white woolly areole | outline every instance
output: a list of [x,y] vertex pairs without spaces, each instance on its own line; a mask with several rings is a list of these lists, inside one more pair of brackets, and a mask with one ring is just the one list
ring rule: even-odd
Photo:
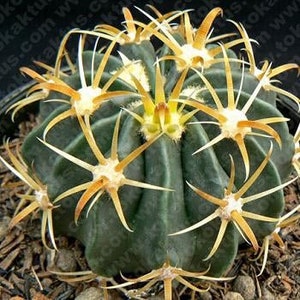
[[203,98],[202,98],[200,93],[204,90],[205,90],[205,88],[201,86],[188,86],[181,91],[180,96],[180,97],[184,97],[191,98],[200,102],[204,102]]
[[241,198],[236,200],[234,197],[234,194],[229,194],[231,195],[227,195],[224,199],[228,204],[224,207],[220,208],[220,217],[224,219],[229,220],[231,219],[231,213],[234,211],[238,211],[236,212],[241,213],[243,204],[241,200]]
[[125,178],[122,171],[115,171],[115,167],[118,165],[119,161],[118,159],[113,160],[109,158],[110,159],[106,159],[106,164],[102,165],[100,164],[96,166],[95,167],[92,173],[93,175],[93,181],[96,181],[102,178],[106,178],[108,181],[107,185],[106,183],[106,188],[110,189],[111,188],[118,190],[119,187],[122,186]]
[[240,110],[236,109],[232,110],[232,109],[225,108],[222,112],[222,115],[226,117],[227,121],[223,123],[222,122],[221,130],[225,137],[229,138],[233,138],[238,134],[242,134],[240,135],[244,136],[250,132],[251,132],[251,128],[249,127],[238,127],[238,122],[242,121],[246,121],[248,120],[246,115],[245,114],[245,113]]
[[51,203],[49,201],[47,191],[43,189],[39,189],[41,190],[35,190],[34,193],[35,199],[39,204],[41,209],[44,210],[49,209],[47,208],[51,207]]
[[[141,61],[133,60],[128,59],[123,53],[119,52],[119,54],[123,63],[125,67],[124,71],[119,75],[119,78],[123,80],[133,86],[135,86],[135,84],[132,78],[132,75],[136,78],[147,92],[150,91],[149,79],[146,73],[145,68]],[[112,74],[116,74],[116,71],[113,71]]]
[[74,101],[74,107],[77,113],[78,114],[82,116],[86,115],[90,115],[97,109],[97,105],[94,104],[93,101],[96,97],[101,95],[102,90],[98,87],[94,88],[92,86],[88,86],[82,88],[78,90],[79,95],[80,93],[80,97],[79,99]]
[[[188,65],[198,67],[208,67],[211,65],[208,63],[211,59],[211,57],[208,53],[207,49],[205,48],[200,50],[195,48],[191,45],[190,44],[186,44],[182,46],[181,47],[182,53],[178,56],[185,61]],[[195,66],[193,60],[197,58],[201,58],[201,61],[196,65]]]
[[271,89],[268,88],[271,84],[270,80],[268,76],[263,76],[264,74],[264,72],[257,68],[255,68],[254,73],[253,75],[262,82],[262,87],[267,91]]
[[161,275],[160,276],[160,280],[164,281],[164,280],[168,279],[172,279],[172,280],[176,278],[178,275],[173,272],[171,267],[166,267],[168,268],[163,268],[163,271]]
[[[47,97],[49,95],[50,91],[51,90],[47,88],[43,88],[42,91],[46,96],[44,97]],[[46,83],[55,83],[54,80],[50,79],[46,81],[48,82]]]

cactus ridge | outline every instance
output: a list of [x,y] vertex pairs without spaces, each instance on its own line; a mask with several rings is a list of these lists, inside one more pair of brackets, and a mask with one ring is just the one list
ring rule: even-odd
[[[261,68],[257,67],[251,40],[242,24],[230,21],[239,34],[229,33],[214,36],[212,28],[215,19],[223,15],[221,7],[211,10],[196,30],[191,24],[188,10],[161,14],[155,7],[148,6],[155,16],[137,8],[150,22],[145,23],[135,20],[127,7],[123,9],[125,30],[105,24],[98,25],[92,30],[73,29],[62,39],[54,68],[37,62],[46,72],[42,75],[26,67],[21,68],[22,72],[38,82],[28,92],[26,97],[10,107],[12,118],[27,105],[40,102],[39,124],[25,139],[21,151],[15,156],[5,144],[11,164],[0,156],[1,162],[34,191],[20,198],[30,203],[12,219],[12,227],[34,211],[42,210],[42,241],[49,248],[45,235],[48,230],[52,247],[57,250],[54,237],[59,234],[74,236],[84,244],[86,257],[91,271],[80,275],[91,279],[96,274],[107,277],[113,277],[121,273],[125,282],[109,288],[122,288],[148,281],[144,287],[127,293],[132,297],[145,294],[159,281],[163,281],[166,299],[172,299],[172,284],[174,280],[199,293],[208,289],[198,287],[197,281],[226,280],[224,276],[232,265],[241,243],[248,242],[263,260],[262,274],[266,263],[270,236],[283,243],[277,232],[287,224],[298,219],[300,215],[292,216],[299,207],[283,217],[284,203],[283,188],[298,178],[287,180],[292,171],[299,175],[299,127],[294,137],[288,132],[287,119],[277,108],[278,95],[282,94],[299,105],[299,98],[276,86],[276,75],[300,67],[296,64],[290,63],[272,69],[272,64],[266,61]],[[78,37],[78,55],[74,64],[67,49],[69,40]],[[242,59],[231,49],[239,45],[246,50]],[[62,67],[67,62],[69,71]]]

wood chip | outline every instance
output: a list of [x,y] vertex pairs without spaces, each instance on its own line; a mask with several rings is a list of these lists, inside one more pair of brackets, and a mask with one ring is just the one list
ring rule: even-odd
[[11,265],[20,252],[21,250],[20,248],[16,248],[16,249],[9,253],[4,260],[1,261],[0,265],[0,269],[7,270],[8,270],[8,269]]
[[49,300],[51,299],[46,296],[38,292],[32,297],[32,300]]
[[13,284],[1,276],[0,277],[1,287],[5,287],[4,286],[9,289],[10,289],[10,290],[14,288]]
[[10,279],[14,285],[15,286],[21,291],[24,291],[24,284],[25,280],[24,279],[19,277],[14,273],[12,273],[10,277]]
[[12,243],[10,243],[1,249],[0,252],[1,254],[5,254],[11,251],[11,249],[15,248],[18,245],[24,240],[24,235],[23,233],[19,233],[21,234],[14,240],[10,242]]

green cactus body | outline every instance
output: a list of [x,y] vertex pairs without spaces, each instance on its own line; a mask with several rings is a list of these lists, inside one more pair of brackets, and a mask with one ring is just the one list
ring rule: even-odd
[[[41,101],[40,123],[25,140],[22,150],[23,157],[47,188],[50,199],[60,207],[53,210],[55,234],[71,235],[81,240],[85,247],[86,257],[92,271],[103,276],[111,277],[119,274],[139,274],[158,269],[166,263],[191,272],[202,272],[209,269],[207,274],[218,277],[225,273],[234,261],[240,242],[247,240],[256,248],[255,237],[260,240],[272,233],[284,207],[282,187],[291,170],[294,151],[293,137],[289,134],[286,121],[276,106],[277,93],[264,89],[262,84],[237,57],[232,50],[216,44],[208,44],[207,49],[221,48],[211,66],[207,68],[187,67],[181,70],[176,59],[163,59],[173,51],[166,45],[155,51],[150,40],[139,43],[127,43],[118,47],[123,59],[117,54],[108,56],[90,51],[83,52],[74,74],[60,78],[75,90],[81,89],[84,75],[86,83],[93,82],[96,71],[103,60],[107,59],[99,84],[100,89],[119,71],[119,77],[115,77],[107,91],[127,91],[106,99],[88,116],[69,116],[50,126],[51,122],[70,108],[68,103]],[[241,206],[226,210],[221,201],[225,202],[236,193],[240,195],[234,201]],[[53,89],[47,99],[69,99],[69,96]],[[78,220],[74,220],[81,196],[87,200],[81,204]],[[135,70],[126,80],[123,76],[130,66]],[[183,44],[186,37],[173,33],[179,43]],[[148,146],[136,155],[131,153],[148,142]],[[253,237],[239,217],[252,229]],[[250,199],[252,194],[259,196],[244,203],[243,199]],[[144,72],[145,83],[138,74]],[[124,67],[124,59],[132,63]],[[242,126],[232,134],[233,127]],[[194,227],[200,220],[208,220]]]

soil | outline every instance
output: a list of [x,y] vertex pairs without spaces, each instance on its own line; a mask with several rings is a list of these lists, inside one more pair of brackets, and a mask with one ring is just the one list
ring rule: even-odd
[[[100,288],[105,284],[104,279],[92,277],[87,274],[76,281],[73,277],[62,277],[52,272],[59,271],[63,272],[86,271],[88,267],[84,257],[84,248],[78,241],[65,237],[57,237],[57,245],[60,251],[56,253],[45,248],[40,240],[40,223],[39,214],[26,218],[16,226],[9,230],[8,225],[19,203],[17,193],[26,191],[24,185],[15,178],[4,166],[0,164],[0,180],[1,184],[0,197],[0,299],[5,300],[9,299],[16,300],[28,299],[39,300],[55,299],[59,300],[70,299],[127,299],[122,290],[104,290]],[[265,269],[261,276],[257,277],[262,267],[262,258],[255,260],[255,254],[249,246],[245,245],[241,248],[234,264],[227,276],[235,276],[234,280],[223,282],[212,282],[208,292],[201,294],[192,294],[191,291],[179,285],[173,290],[173,299],[242,299],[246,300],[257,299],[270,299],[287,300],[300,299],[300,227],[299,220],[281,230],[281,237],[286,245],[283,249],[275,242],[271,242],[269,250],[268,259]],[[285,189],[286,212],[291,210],[300,203],[300,179]],[[34,125],[34,116],[30,120],[21,124],[19,137],[10,141],[10,145],[13,149],[22,143],[23,138]],[[163,299],[163,293],[162,284],[157,284],[147,295],[147,299]],[[6,156],[2,147],[0,155]],[[120,282],[120,278],[111,279]]]

